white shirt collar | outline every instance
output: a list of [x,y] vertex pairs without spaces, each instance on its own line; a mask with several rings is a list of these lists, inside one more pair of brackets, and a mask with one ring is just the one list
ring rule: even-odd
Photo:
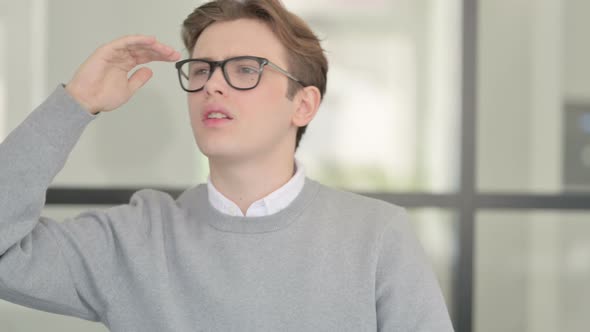
[[[295,159],[295,167],[296,171],[293,177],[284,185],[268,195],[254,202],[247,210],[245,217],[257,217],[270,215],[278,212],[286,207],[296,198],[303,188],[305,181],[305,171],[303,166]],[[240,209],[237,205],[222,194],[214,187],[209,176],[207,180],[208,195],[210,204],[216,209],[222,213],[234,216],[244,216]]]

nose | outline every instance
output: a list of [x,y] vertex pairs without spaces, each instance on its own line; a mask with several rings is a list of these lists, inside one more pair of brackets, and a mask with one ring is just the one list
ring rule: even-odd
[[228,88],[228,85],[223,74],[223,70],[222,70],[221,66],[216,66],[207,82],[205,83],[204,90],[209,94],[225,94]]

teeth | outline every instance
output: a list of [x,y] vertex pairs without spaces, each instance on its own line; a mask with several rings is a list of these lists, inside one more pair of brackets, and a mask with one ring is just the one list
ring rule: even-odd
[[225,114],[217,112],[211,112],[213,113],[209,113],[208,116],[209,119],[217,119],[228,118]]

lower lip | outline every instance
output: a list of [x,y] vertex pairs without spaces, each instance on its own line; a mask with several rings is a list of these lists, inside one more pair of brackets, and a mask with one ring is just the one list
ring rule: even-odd
[[221,118],[223,119],[206,119],[203,121],[206,127],[218,127],[227,125],[232,120],[225,118]]

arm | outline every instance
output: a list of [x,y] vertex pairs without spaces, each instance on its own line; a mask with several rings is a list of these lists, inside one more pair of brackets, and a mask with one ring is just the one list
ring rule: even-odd
[[146,68],[139,70],[128,79],[128,72],[138,65],[152,61],[175,61],[180,55],[170,48],[159,43],[152,37],[132,36],[119,39],[100,48],[82,65],[66,89],[59,86],[50,97],[27,117],[0,145],[0,298],[38,309],[98,321],[107,304],[111,289],[100,281],[108,278],[109,265],[114,261],[114,227],[123,227],[121,220],[141,220],[143,207],[139,198],[130,205],[111,209],[107,212],[89,212],[61,224],[40,215],[45,202],[45,193],[52,180],[63,167],[69,154],[85,128],[96,117],[89,113],[107,112],[117,108],[128,100],[151,76],[151,71]]
[[24,305],[58,313],[71,314],[85,319],[97,320],[97,313],[78,298],[74,284],[63,256],[57,243],[51,234],[50,225],[52,221],[39,217],[45,201],[45,192],[51,181],[63,166],[68,155],[87,124],[92,120],[92,116],[77,104],[60,86],[45,102],[28,116],[26,120],[9,135],[0,146],[0,298]]
[[417,331],[424,332],[433,331],[442,332],[453,331],[453,329],[439,285],[425,255],[412,230],[406,214],[403,210],[398,210],[394,220],[386,224],[379,244],[376,277],[376,306],[379,331]]

